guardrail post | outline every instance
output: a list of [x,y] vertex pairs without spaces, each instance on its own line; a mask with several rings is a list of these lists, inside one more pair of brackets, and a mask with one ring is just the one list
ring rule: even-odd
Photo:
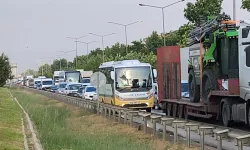
[[141,116],[142,116],[142,120],[144,121],[144,133],[147,134],[147,124],[148,118],[149,118],[151,114],[149,113],[148,113],[143,112],[138,114]]
[[109,118],[111,118],[111,107],[109,105],[108,108]]
[[102,105],[104,106],[105,116],[106,118],[107,114],[107,105]]
[[[96,102],[97,104],[96,104],[97,115],[99,115],[100,113],[101,106],[98,100],[97,100],[97,102]],[[102,113],[101,114],[102,114]]]
[[200,124],[190,123],[189,123],[185,124],[186,135],[187,145],[190,149],[191,144],[190,131],[194,131],[199,129]]
[[236,137],[237,142],[238,150],[243,150],[243,147],[244,143],[249,142],[250,138],[250,134],[246,135],[244,135],[242,136]]
[[130,125],[133,126],[133,117],[138,115],[139,111],[129,111],[130,117]]
[[222,138],[227,137],[228,136],[228,132],[231,130],[227,129],[224,129],[226,130],[223,130],[215,132],[217,143],[217,148],[218,150],[222,150]]
[[113,116],[113,120],[116,121],[116,107],[112,107]]
[[153,135],[156,136],[157,135],[156,132],[156,123],[161,120],[159,119],[163,116],[154,115],[151,115],[150,118],[151,118],[151,122],[153,125]]
[[118,108],[118,122],[121,123],[121,108]]
[[127,124],[127,117],[128,113],[127,115],[127,109],[123,109],[124,119],[124,124]]
[[187,122],[188,121],[176,120],[174,122],[173,120],[174,132],[174,141],[175,143],[178,142],[178,127],[184,127]]
[[163,126],[163,140],[166,140],[166,125],[171,124],[173,123],[174,119],[175,118],[168,118],[165,117],[161,118],[161,123]]
[[213,131],[214,127],[209,127],[201,126],[203,127],[199,127],[199,131],[201,140],[201,150],[205,150],[205,135],[208,134],[213,134]]
[[103,105],[101,104],[99,104],[99,109],[100,113],[99,111],[100,115],[103,115]]

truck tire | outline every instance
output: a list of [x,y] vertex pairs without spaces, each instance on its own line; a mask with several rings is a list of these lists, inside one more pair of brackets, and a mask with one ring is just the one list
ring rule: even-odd
[[209,96],[208,98],[210,91],[218,89],[217,88],[217,79],[215,75],[215,72],[210,69],[206,69],[203,73],[202,78],[202,99],[205,104],[207,104],[209,101]]
[[151,112],[151,108],[146,108],[146,112],[152,113]]
[[248,105],[247,108],[247,124],[250,129],[250,105]]
[[229,127],[232,125],[232,122],[230,118],[231,118],[231,104],[227,101],[226,100],[223,104],[221,112],[221,116],[222,120],[224,126]]
[[191,69],[189,71],[188,83],[189,85],[189,93],[190,101],[193,102],[199,102],[200,100],[200,86],[196,84],[195,75],[194,71],[195,70]]

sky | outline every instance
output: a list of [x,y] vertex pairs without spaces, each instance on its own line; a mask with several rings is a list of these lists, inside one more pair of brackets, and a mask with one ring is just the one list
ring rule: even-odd
[[[113,33],[115,34],[104,38],[104,46],[110,46],[118,42],[125,43],[125,38],[124,27],[111,24],[107,22],[115,22],[125,24],[141,20],[143,22],[129,26],[127,30],[128,36],[128,44],[132,41],[141,39],[150,35],[153,31],[162,32],[162,15],[160,9],[139,6],[140,3],[158,6],[165,6],[178,0],[158,0],[154,1],[150,0],[0,0],[0,53],[3,52],[8,55],[12,63],[17,63],[19,73],[28,69],[36,69],[43,63],[52,63],[53,59],[59,58],[58,55],[63,55],[59,51],[70,51],[75,50],[75,44],[74,40],[65,37],[78,37],[88,35],[79,40],[84,42],[99,41],[89,45],[89,50],[101,47],[101,38],[96,36],[90,35],[87,33],[94,33],[102,35]],[[195,0],[185,0],[185,2],[179,3],[165,9],[165,24],[166,32],[177,29],[187,21],[184,17],[183,11],[187,2],[195,2]],[[250,13],[245,10],[240,9],[241,5],[241,0],[236,0],[236,19],[250,19],[249,15]],[[233,0],[224,0],[223,5],[223,10],[232,17],[233,11]],[[78,55],[83,55],[87,53],[86,44],[78,43]],[[75,55],[75,51],[61,57],[65,58],[72,61]]]

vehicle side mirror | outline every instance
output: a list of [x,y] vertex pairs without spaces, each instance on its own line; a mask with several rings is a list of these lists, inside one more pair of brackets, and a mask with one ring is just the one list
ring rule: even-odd
[[153,69],[153,74],[156,79],[157,77],[157,70],[155,69]]
[[113,71],[111,71],[110,74],[112,80],[116,79],[115,78],[115,72]]

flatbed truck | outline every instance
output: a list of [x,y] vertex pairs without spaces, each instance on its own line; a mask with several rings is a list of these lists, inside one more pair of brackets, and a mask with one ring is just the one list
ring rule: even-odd
[[[219,120],[221,120],[224,126],[230,126],[234,122],[243,122],[246,124],[250,125],[250,54],[250,20],[240,21],[240,26],[236,28],[237,34],[229,36],[230,20],[215,20],[219,22],[219,29],[224,34],[215,34],[216,30],[212,30],[213,35],[206,29],[199,38],[195,37],[197,41],[192,43],[189,48],[189,62],[182,62],[180,58],[180,46],[172,46],[162,47],[157,49],[157,65],[159,94],[158,92],[159,101],[162,105],[164,110],[168,116],[188,118],[190,116],[194,116],[200,118],[210,118],[214,117]],[[181,97],[181,64],[189,63],[188,74],[190,98],[186,99]],[[211,54],[215,59],[206,57],[212,45],[213,51]],[[205,36],[209,37],[208,40],[202,37]],[[219,67],[210,67],[213,65],[217,65]],[[206,65],[204,65],[205,59],[206,61]],[[204,30],[202,28],[199,32]]]

